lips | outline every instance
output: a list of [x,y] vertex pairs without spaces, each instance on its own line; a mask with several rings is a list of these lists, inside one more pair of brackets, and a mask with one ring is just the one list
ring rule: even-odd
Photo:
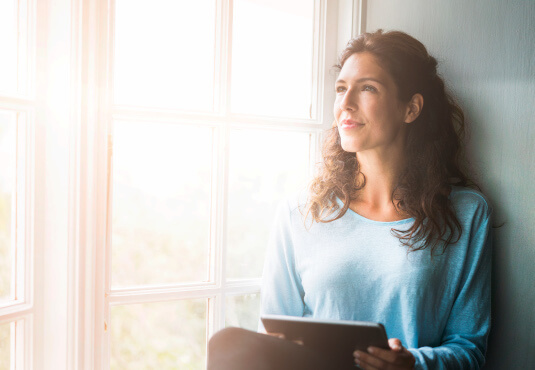
[[344,129],[349,129],[356,128],[364,126],[364,124],[357,121],[352,120],[348,119],[345,119],[341,121],[341,128]]

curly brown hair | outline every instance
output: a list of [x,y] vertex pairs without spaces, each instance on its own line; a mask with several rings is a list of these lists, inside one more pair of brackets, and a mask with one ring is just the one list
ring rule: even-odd
[[[464,114],[447,91],[443,80],[437,73],[437,60],[430,55],[422,43],[405,33],[398,31],[385,32],[379,30],[373,33],[365,33],[349,41],[339,58],[337,68],[341,69],[349,57],[355,53],[368,52],[376,58],[383,69],[390,73],[398,89],[398,98],[403,102],[409,102],[414,94],[419,93],[424,97],[424,106],[419,116],[408,128],[405,150],[408,164],[401,173],[392,195],[392,202],[397,210],[414,218],[412,226],[406,230],[391,229],[393,233],[410,252],[431,247],[431,255],[442,244],[442,251],[460,237],[462,230],[449,198],[450,185],[467,186],[472,184],[460,167],[461,142],[464,131]],[[335,124],[327,133],[323,146],[323,159],[318,172],[310,185],[309,194],[305,208],[305,220],[310,213],[314,222],[331,222],[343,216],[358,193],[366,185],[366,177],[361,173],[356,154],[342,149],[338,128]],[[343,207],[338,206],[337,197],[343,202]]]

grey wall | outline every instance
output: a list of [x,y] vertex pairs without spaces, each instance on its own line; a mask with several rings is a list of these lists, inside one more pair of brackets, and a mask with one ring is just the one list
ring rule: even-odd
[[494,231],[493,320],[486,369],[535,369],[535,107],[535,0],[500,1],[454,0],[445,1],[431,0],[367,0],[366,31],[373,31],[380,28],[387,30],[397,29],[409,33],[424,43],[433,55],[439,59],[441,73],[464,108],[470,130],[467,146],[468,157],[476,179],[493,204],[496,223],[506,222],[504,226]]

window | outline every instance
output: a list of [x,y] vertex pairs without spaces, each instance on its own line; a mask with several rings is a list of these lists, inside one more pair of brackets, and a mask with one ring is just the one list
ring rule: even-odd
[[34,21],[29,5],[25,0],[0,1],[0,48],[2,56],[0,60],[0,165],[2,169],[0,173],[0,368],[21,369],[29,365],[30,351],[33,341],[32,323],[34,319],[32,278],[33,274],[32,215],[33,198],[32,187],[33,178],[31,157],[34,115],[36,104],[33,94],[35,84],[33,71],[34,59],[33,33]]
[[3,170],[0,176],[0,368],[29,369],[95,369],[141,367],[198,369],[205,366],[207,341],[214,332],[230,324],[256,330],[260,299],[260,279],[267,236],[276,206],[282,198],[304,188],[317,160],[321,132],[331,125],[334,75],[330,67],[336,62],[337,36],[346,38],[345,8],[339,5],[353,0],[294,0],[289,2],[260,0],[139,1],[127,0],[7,0],[0,2],[0,157]]
[[216,331],[228,325],[237,325],[256,330],[260,301],[259,288],[266,242],[276,207],[283,197],[304,188],[316,161],[319,136],[326,126],[321,123],[330,116],[331,102],[324,101],[326,79],[330,90],[332,83],[325,60],[333,62],[325,53],[327,12],[327,1],[275,1],[253,0],[179,2],[162,0],[151,2],[114,0],[109,17],[109,36],[106,53],[107,79],[102,83],[110,87],[104,114],[106,125],[98,135],[109,135],[107,194],[106,243],[95,271],[103,270],[102,305],[103,330],[95,329],[96,341],[103,344],[102,365],[118,369],[132,363],[141,368],[201,368],[205,367],[207,339]]

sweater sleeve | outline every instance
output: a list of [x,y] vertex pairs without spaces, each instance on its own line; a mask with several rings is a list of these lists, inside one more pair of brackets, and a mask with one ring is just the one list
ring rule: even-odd
[[490,211],[487,210],[485,217],[482,217],[478,227],[472,230],[473,234],[470,239],[469,250],[463,266],[461,283],[442,336],[441,344],[437,347],[424,347],[409,349],[416,359],[415,369],[478,369],[482,367],[484,362],[487,343],[487,338],[490,328],[491,261],[492,247],[490,228]]
[[[261,314],[274,314],[294,316],[303,316],[304,312],[304,304],[303,302],[304,292],[299,275],[296,269],[293,243],[291,229],[291,212],[289,202],[284,202],[279,206],[275,222],[270,235],[262,279],[261,296]],[[259,326],[259,331],[265,331],[260,321]]]

